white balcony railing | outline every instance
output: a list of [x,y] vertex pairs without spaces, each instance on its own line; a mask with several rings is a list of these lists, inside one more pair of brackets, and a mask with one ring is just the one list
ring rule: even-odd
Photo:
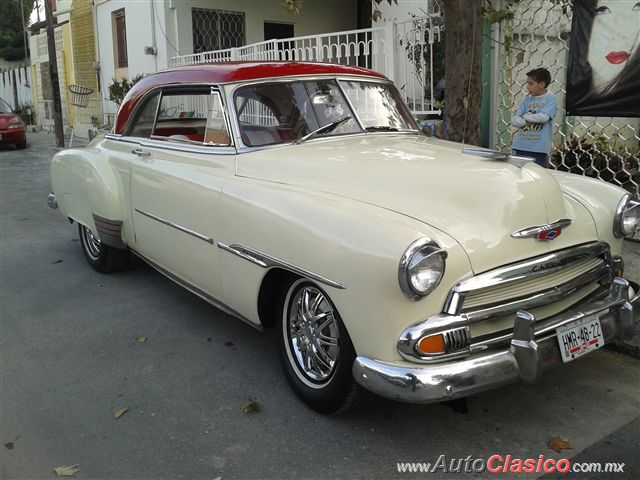
[[[404,22],[386,22],[378,27],[291,38],[270,40],[240,47],[172,57],[171,67],[178,67],[197,64],[233,61],[307,61],[335,63],[363,67],[382,73],[395,82],[415,115],[439,114],[433,98],[433,46],[440,41],[440,33],[443,28],[440,14],[436,13]],[[412,48],[409,55],[408,44]]]

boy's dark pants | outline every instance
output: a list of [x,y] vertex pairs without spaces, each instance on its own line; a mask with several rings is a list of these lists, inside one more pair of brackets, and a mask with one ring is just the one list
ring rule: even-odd
[[544,153],[538,152],[533,152],[514,149],[515,154],[519,156],[531,157],[534,158],[535,163],[545,168],[547,168],[549,164],[549,155]]

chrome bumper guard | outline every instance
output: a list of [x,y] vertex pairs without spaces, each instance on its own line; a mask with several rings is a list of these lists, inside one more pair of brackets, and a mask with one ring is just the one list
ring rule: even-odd
[[[412,403],[429,403],[449,400],[468,396],[519,381],[530,383],[539,379],[543,371],[563,363],[555,331],[536,338],[534,329],[535,319],[529,312],[519,311],[516,316],[510,345],[474,354],[463,359],[434,364],[410,366],[383,362],[360,356],[356,358],[352,369],[355,380],[365,388],[384,397]],[[631,285],[634,293],[630,299],[628,280],[615,277],[608,296],[604,299],[562,313],[553,318],[555,324],[565,324],[590,315],[598,315],[606,344],[615,338],[628,339],[634,335],[636,323],[640,323],[640,292],[637,284]]]

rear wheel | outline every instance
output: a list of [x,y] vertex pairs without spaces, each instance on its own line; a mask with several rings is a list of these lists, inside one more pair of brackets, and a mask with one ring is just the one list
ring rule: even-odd
[[301,279],[292,283],[281,298],[279,336],[281,365],[288,382],[298,397],[313,409],[321,413],[330,414],[342,413],[353,407],[361,397],[362,389],[354,380],[352,374],[352,366],[356,357],[354,348],[344,325],[337,310],[326,293],[309,281]]
[[103,273],[108,273],[123,269],[128,265],[129,259],[129,250],[117,249],[104,244],[95,236],[89,228],[83,225],[79,224],[79,233],[80,241],[85,258],[91,267],[97,271]]

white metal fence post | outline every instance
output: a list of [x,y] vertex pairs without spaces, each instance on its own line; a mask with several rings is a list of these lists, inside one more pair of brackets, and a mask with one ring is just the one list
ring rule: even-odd
[[385,72],[383,72],[391,81],[395,81],[396,75],[395,69],[397,64],[396,59],[396,27],[395,23],[391,21],[384,22],[384,46],[383,50],[385,59]]

